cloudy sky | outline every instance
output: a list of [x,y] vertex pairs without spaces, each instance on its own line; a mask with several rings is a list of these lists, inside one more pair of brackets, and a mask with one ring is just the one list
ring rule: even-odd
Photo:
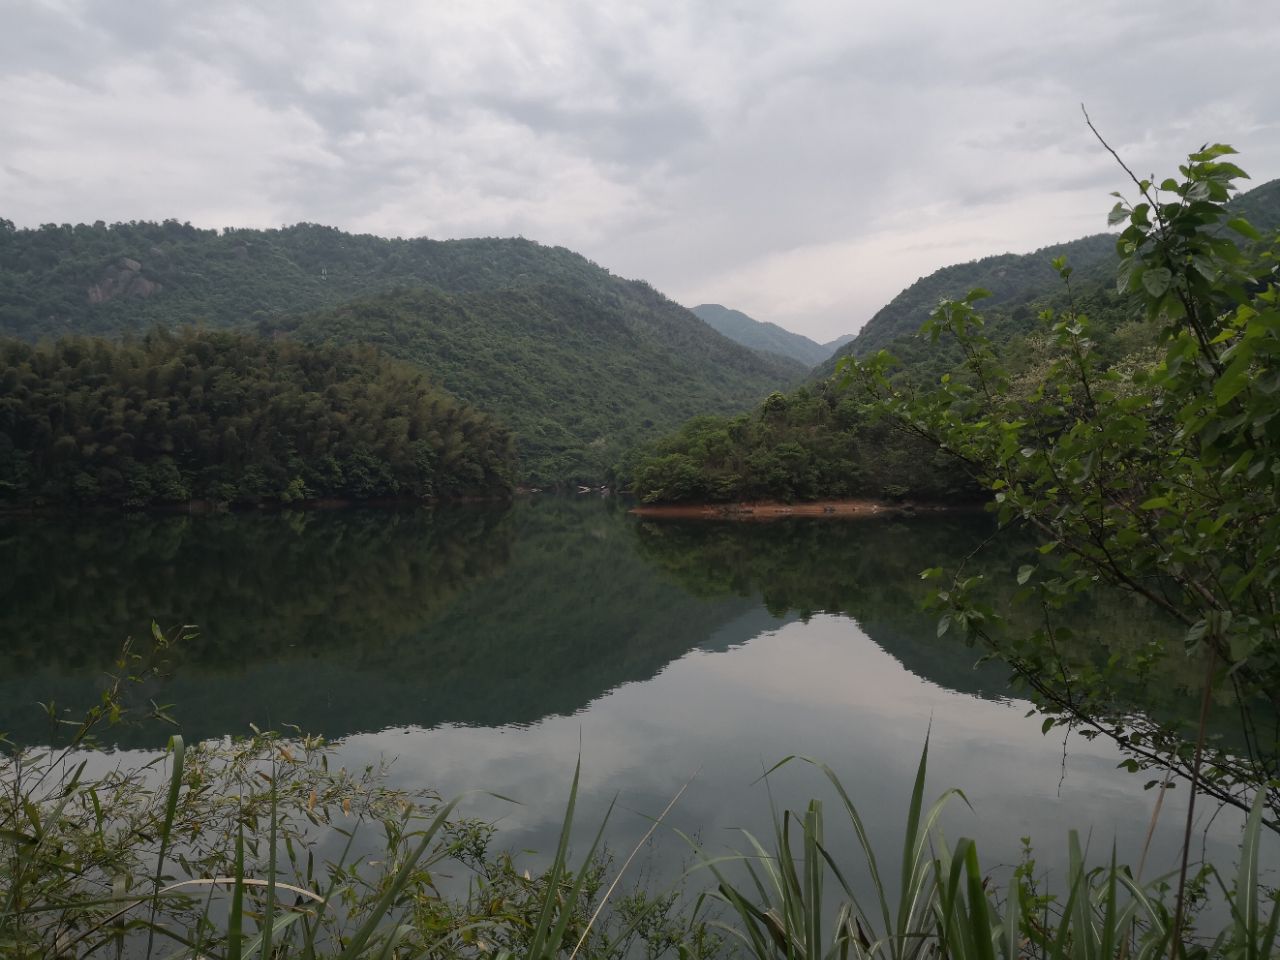
[[1082,123],[1080,103],[1138,172],[1171,173],[1180,158],[1206,140],[1232,142],[1257,182],[1280,175],[1280,23],[1270,2],[1154,0],[876,3],[827,0],[656,2],[589,0],[362,2],[180,2],[176,0],[0,0],[0,215],[20,224],[177,218],[203,226],[273,226],[305,220],[389,236],[517,235],[573,248],[620,275],[646,279],[681,303],[720,302],[822,340],[856,329],[903,286],[945,264],[1006,250],[1021,251],[1102,229],[1110,191],[1124,179]]

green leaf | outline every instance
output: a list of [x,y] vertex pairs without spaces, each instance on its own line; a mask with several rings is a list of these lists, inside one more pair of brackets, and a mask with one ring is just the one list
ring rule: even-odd
[[1168,497],[1163,496],[1159,496],[1150,499],[1144,502],[1140,505],[1140,509],[1146,510],[1165,509],[1169,508],[1170,504]]
[[1142,276],[1142,285],[1151,297],[1161,297],[1168,291],[1172,278],[1172,273],[1168,268],[1160,267],[1154,267],[1146,269]]
[[1262,234],[1244,218],[1234,218],[1226,221],[1226,226],[1234,231],[1251,240],[1258,241],[1262,239]]
[[1237,150],[1227,144],[1217,143],[1206,147],[1197,153],[1190,155],[1189,159],[1194,163],[1202,163],[1214,160],[1220,156],[1237,154]]
[[1223,407],[1235,397],[1248,385],[1249,379],[1248,375],[1250,366],[1252,362],[1252,350],[1239,353],[1214,385],[1214,398],[1219,407]]
[[1037,568],[1033,565],[1022,565],[1019,569],[1017,575],[1017,583],[1024,586]]

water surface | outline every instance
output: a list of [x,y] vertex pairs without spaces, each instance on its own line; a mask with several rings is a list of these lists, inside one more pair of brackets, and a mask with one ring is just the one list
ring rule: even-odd
[[[768,833],[769,796],[760,772],[791,753],[816,756],[840,772],[876,835],[897,836],[921,748],[931,737],[930,790],[961,787],[973,809],[953,806],[947,832],[975,836],[988,863],[1014,862],[1023,836],[1034,838],[1042,866],[1060,865],[1069,825],[1091,833],[1096,850],[1136,861],[1155,799],[1138,778],[1115,769],[1120,756],[1105,743],[1045,736],[998,666],[951,636],[937,637],[935,616],[921,609],[923,568],[956,564],[991,532],[984,517],[930,517],[917,520],[789,520],[766,524],[638,521],[617,500],[537,498],[513,506],[196,516],[0,520],[0,546],[8,559],[0,578],[0,728],[29,743],[56,737],[36,700],[73,708],[91,703],[124,636],[148,637],[152,618],[165,628],[197,623],[200,634],[169,654],[171,677],[148,683],[134,698],[168,705],[188,739],[291,724],[332,739],[349,766],[391,756],[398,781],[441,791],[487,790],[521,800],[519,807],[484,795],[469,800],[469,812],[501,821],[503,842],[516,849],[550,850],[575,762],[582,754],[582,820],[590,824],[617,798],[610,843],[619,850],[638,839],[682,784],[692,781],[670,822],[717,850],[742,846],[734,827]],[[1078,643],[1104,647],[1160,625],[1133,604],[1105,598],[1075,615]],[[1009,603],[1024,546],[1003,540],[968,562],[997,582],[1000,603]],[[816,770],[792,763],[770,779],[775,803],[795,805],[825,789]],[[161,748],[171,729],[152,724],[109,731],[110,747],[145,752]],[[1226,863],[1233,857],[1234,817],[1203,818],[1206,853]],[[1155,871],[1171,867],[1179,809],[1176,795],[1161,815]],[[646,859],[652,872],[671,877],[689,855],[669,834]]]

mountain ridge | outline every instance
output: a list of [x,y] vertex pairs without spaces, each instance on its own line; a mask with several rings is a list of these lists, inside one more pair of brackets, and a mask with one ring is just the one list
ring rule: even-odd
[[751,349],[789,357],[812,368],[827,358],[832,352],[810,338],[786,329],[775,323],[757,320],[743,312],[717,304],[706,303],[689,308],[693,313],[719,333]]
[[697,413],[744,410],[771,392],[800,382],[808,367],[788,358],[757,354],[718,333],[646,283],[620,278],[575,252],[522,239],[388,240],[306,223],[275,230],[204,230],[175,222],[47,226],[23,231],[0,220],[0,332],[28,340],[71,333],[118,337],[189,325],[335,343],[369,343],[426,371],[434,382],[516,429],[523,482],[536,485],[605,481],[622,450]]
[[[991,293],[978,304],[983,313],[996,316],[995,329],[1005,336],[1031,331],[1039,308],[1050,305],[1062,294],[1062,281],[1049,262],[1062,255],[1073,269],[1072,284],[1077,291],[1088,293],[1102,310],[1118,308],[1121,300],[1114,287],[1115,234],[1103,232],[1045,246],[1026,254],[1003,253],[942,267],[910,284],[873,315],[854,338],[816,368],[813,375],[821,379],[832,374],[840,357],[847,355],[865,356],[890,346],[895,354],[906,350],[908,362],[923,359],[911,341],[941,299],[963,297],[970,289],[981,288]],[[1245,217],[1262,229],[1280,228],[1280,178],[1264,182],[1232,199],[1230,206],[1234,214]]]

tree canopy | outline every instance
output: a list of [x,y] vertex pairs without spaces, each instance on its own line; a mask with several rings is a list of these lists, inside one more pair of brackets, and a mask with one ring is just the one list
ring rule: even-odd
[[425,371],[434,382],[500,420],[517,434],[519,480],[534,485],[604,481],[623,451],[697,414],[735,412],[803,379],[807,365],[774,354],[759,354],[727,339],[645,283],[619,278],[570,250],[519,239],[382,239],[307,223],[275,230],[204,230],[176,222],[58,225],[19,230],[5,220],[0,223],[0,333],[30,340],[70,334],[140,335],[156,326],[241,330],[339,344],[372,343]]
[[930,445],[884,421],[865,416],[857,401],[824,384],[813,388],[801,388],[788,395],[776,391],[751,412],[733,417],[702,416],[689,421],[677,432],[646,448],[629,462],[627,469],[633,491],[646,503],[780,500],[785,502],[856,497],[960,501],[979,495],[966,473]]
[[[1055,261],[1067,306],[1043,313],[1045,352],[1031,377],[1014,375],[977,308],[985,290],[940,305],[927,328],[933,338],[952,338],[965,366],[930,389],[917,391],[890,376],[894,360],[886,351],[848,368],[877,410],[954,456],[994,499],[1002,523],[1027,525],[1042,540],[1041,558],[1017,575],[1045,612],[1042,628],[994,647],[1016,666],[1057,721],[1115,738],[1129,753],[1132,768],[1171,769],[1225,802],[1247,807],[1255,790],[1265,791],[1274,824],[1280,817],[1280,614],[1276,601],[1280,553],[1280,235],[1261,233],[1229,201],[1244,172],[1228,159],[1234,150],[1218,144],[1192,153],[1179,176],[1158,182],[1132,177],[1137,196],[1118,201],[1109,219],[1123,228],[1116,239],[1116,291],[1128,298],[1154,345],[1119,356],[1098,349],[1098,326],[1073,298],[1075,274],[1063,257]],[[1052,613],[1063,601],[1102,582],[1114,584],[1182,624],[1179,646],[1204,676],[1200,730],[1117,713],[1111,699],[1119,677],[1145,676],[1168,645],[1158,637],[1101,667],[1063,653],[1065,634]],[[962,571],[938,595],[944,617],[939,628],[990,641],[997,611],[981,600],[982,581]],[[1236,714],[1245,751],[1226,750],[1203,735],[1215,705]]]
[[56,502],[135,507],[200,499],[237,503],[288,502],[317,498],[436,497],[502,494],[510,490],[514,454],[508,430],[432,385],[420,372],[369,347],[312,346],[239,334],[158,330],[125,343],[73,336],[37,346],[14,340],[0,340],[0,503],[23,505]]

